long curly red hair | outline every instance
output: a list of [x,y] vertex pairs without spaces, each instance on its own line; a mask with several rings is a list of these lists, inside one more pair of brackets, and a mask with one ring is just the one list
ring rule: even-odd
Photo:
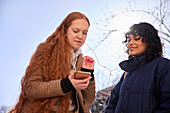
[[90,26],[90,23],[87,17],[83,14],[79,12],[72,12],[66,17],[58,27],[54,33],[45,40],[45,42],[40,43],[32,57],[28,66],[26,70],[25,76],[22,78],[21,83],[22,87],[20,96],[19,97],[18,101],[14,108],[9,112],[12,113],[21,113],[22,107],[25,102],[26,99],[29,99],[30,101],[34,101],[32,105],[28,106],[32,112],[41,112],[39,111],[46,113],[46,112],[50,112],[54,109],[54,105],[56,101],[60,101],[60,106],[57,111],[61,111],[61,113],[65,113],[67,110],[70,104],[68,100],[69,100],[70,93],[68,93],[64,96],[50,98],[42,99],[35,100],[28,97],[24,94],[24,90],[23,89],[26,83],[25,82],[31,77],[33,72],[39,68],[41,66],[43,70],[42,74],[46,82],[53,80],[60,79],[64,78],[70,74],[70,70],[71,64],[70,65],[71,55],[71,46],[67,43],[66,38],[67,30],[68,28],[74,20],[79,19],[86,19]]

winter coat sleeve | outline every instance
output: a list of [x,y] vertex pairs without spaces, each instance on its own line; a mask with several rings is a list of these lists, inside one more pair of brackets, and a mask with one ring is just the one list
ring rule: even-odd
[[117,103],[119,98],[119,92],[121,85],[122,81],[123,83],[124,73],[121,78],[117,84],[113,89],[111,92],[111,94],[106,101],[106,110],[105,108],[104,113],[114,113],[116,108]]
[[95,96],[95,80],[91,81],[90,81],[89,85],[86,89],[81,91],[83,96],[84,100],[87,104],[89,106],[94,102]]
[[23,87],[23,89],[25,93],[25,95],[29,98],[39,99],[40,98],[45,98],[57,96],[61,96],[65,95],[62,90],[61,86],[61,82],[60,78],[59,80],[54,80],[47,82],[43,80],[42,71],[41,66],[33,72],[31,76],[31,77],[28,78],[25,83]]
[[170,113],[170,60],[164,60],[160,62],[158,67],[157,74],[157,83],[156,81],[158,88],[158,98],[159,104],[157,108],[155,113]]

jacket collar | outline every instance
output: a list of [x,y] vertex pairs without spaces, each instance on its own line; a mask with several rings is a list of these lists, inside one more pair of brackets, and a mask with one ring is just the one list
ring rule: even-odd
[[120,68],[125,71],[128,72],[134,71],[136,69],[142,67],[140,66],[144,66],[142,65],[146,63],[146,53],[142,53],[142,54],[134,56],[134,57],[128,60],[125,60],[119,63]]
[[71,65],[71,69],[74,70],[76,69],[76,65],[78,58],[79,55],[82,54],[82,49],[81,48],[76,51],[74,52],[73,50],[72,52]]

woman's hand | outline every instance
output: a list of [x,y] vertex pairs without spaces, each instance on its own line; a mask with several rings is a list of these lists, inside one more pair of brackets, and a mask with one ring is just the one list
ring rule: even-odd
[[94,63],[95,63],[93,58],[89,57],[90,56],[85,56],[84,59],[82,66],[82,68],[90,69],[94,69]]
[[84,90],[88,87],[91,77],[89,77],[85,79],[74,79],[74,74],[75,76],[76,71],[73,71],[68,77],[68,78],[72,84],[75,89]]

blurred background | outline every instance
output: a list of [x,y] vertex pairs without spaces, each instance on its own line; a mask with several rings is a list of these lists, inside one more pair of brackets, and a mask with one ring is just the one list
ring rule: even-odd
[[[103,107],[106,99],[109,94],[110,89],[107,88],[111,88],[117,83],[123,72],[119,67],[119,63],[123,60],[127,60],[127,55],[125,52],[125,45],[121,42],[124,41],[124,33],[129,30],[127,29],[132,25],[139,22],[149,22],[159,31],[159,35],[161,39],[164,44],[164,57],[170,58],[170,0],[149,0],[145,1],[141,0],[85,0],[75,0],[73,1],[65,0],[0,0],[0,52],[1,50],[0,59],[0,78],[0,113],[7,112],[9,108],[15,105],[19,96],[21,87],[20,85],[21,79],[24,75],[26,68],[32,55],[36,49],[39,43],[43,42],[48,36],[52,34],[64,18],[71,12],[76,11],[84,13],[90,20],[91,24],[86,42],[83,47],[83,53],[92,57],[95,59],[95,70],[96,86],[96,90],[98,94],[96,98],[96,106],[91,107],[94,111],[99,112]],[[100,91],[106,92],[103,97]]]

